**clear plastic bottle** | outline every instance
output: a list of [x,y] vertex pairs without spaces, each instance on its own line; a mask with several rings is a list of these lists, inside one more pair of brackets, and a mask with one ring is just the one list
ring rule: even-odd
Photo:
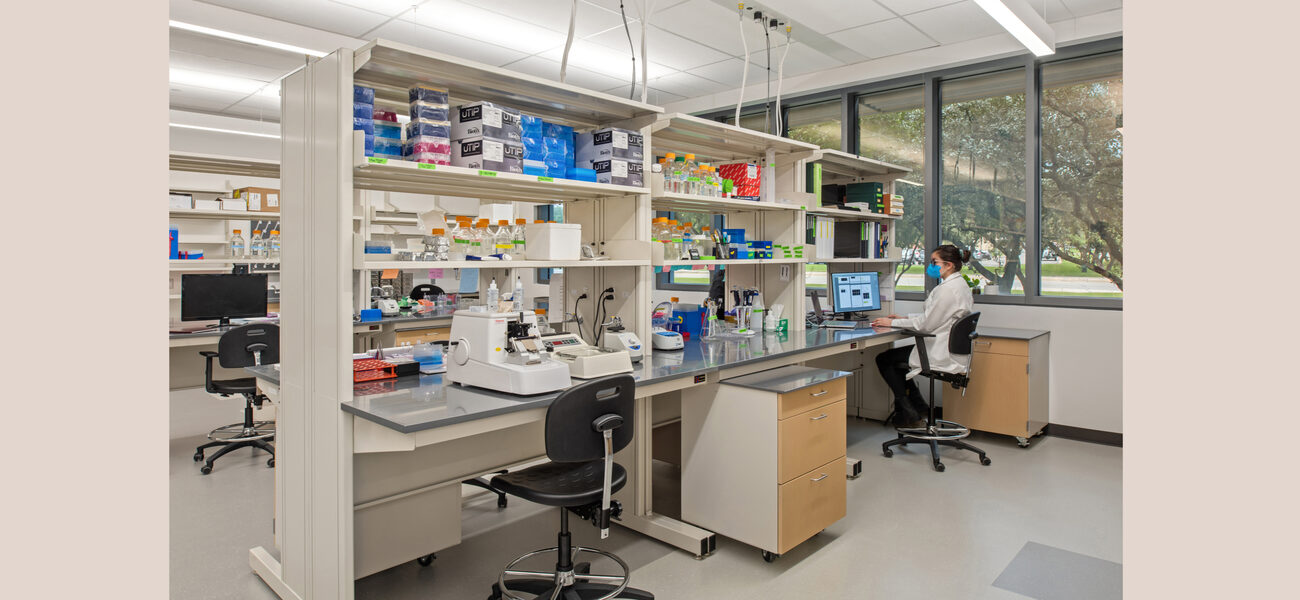
[[524,259],[526,254],[526,239],[525,235],[526,227],[526,219],[519,218],[515,220],[515,224],[511,231],[511,242],[512,248],[511,253],[514,258],[518,260]]
[[498,310],[499,298],[499,291],[494,278],[493,278],[487,291],[486,296],[486,305],[489,312],[495,312]]
[[444,229],[440,228],[435,228],[431,231],[433,239],[432,251],[433,255],[433,260],[445,261],[450,259],[450,246]]
[[700,187],[699,168],[695,160],[695,155],[687,153],[684,158],[684,166],[686,174],[687,190],[685,193],[695,195],[700,195]]
[[669,256],[674,260],[680,259],[682,255],[682,243],[680,226],[676,220],[669,219],[668,224],[668,250]]
[[484,219],[474,224],[466,236],[467,244],[467,258],[480,258],[484,256],[484,250],[483,245],[484,237],[487,232],[487,221]]
[[234,229],[228,247],[232,258],[244,258],[246,254],[247,243],[245,239],[242,235],[242,229]]
[[673,161],[673,174],[675,183],[676,193],[688,193],[687,186],[687,178],[685,158],[681,156],[677,156]]
[[518,312],[523,310],[523,302],[524,290],[521,278],[517,276],[516,282],[512,294],[512,310]]
[[266,255],[266,243],[262,236],[262,230],[254,230],[249,245],[249,255],[254,258],[264,258]]
[[268,256],[270,259],[277,260],[281,260],[281,242],[280,233],[278,229],[274,230],[271,230],[269,239],[268,240]]
[[675,153],[670,152],[665,155],[664,162],[664,170],[665,190],[672,193],[680,193],[677,176],[678,177]]
[[513,231],[508,220],[498,220],[498,228],[495,235],[495,249],[493,253],[502,255],[503,257],[512,255],[513,251]]
[[465,220],[461,218],[457,218],[452,225],[449,235],[451,242],[451,251],[449,256],[451,260],[460,261],[466,260],[468,249],[468,242],[466,237],[469,229]]

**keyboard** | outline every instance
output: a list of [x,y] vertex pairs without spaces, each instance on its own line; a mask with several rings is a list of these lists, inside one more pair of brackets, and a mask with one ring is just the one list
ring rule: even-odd
[[823,327],[841,329],[862,329],[871,328],[870,321],[829,320],[822,323]]

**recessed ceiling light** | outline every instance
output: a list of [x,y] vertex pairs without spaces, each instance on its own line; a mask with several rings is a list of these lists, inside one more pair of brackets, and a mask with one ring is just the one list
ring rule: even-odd
[[1026,0],[975,0],[976,3],[1036,56],[1045,56],[1054,54],[1055,35],[1050,25],[1029,6]]
[[276,139],[280,139],[280,135],[229,129],[174,123],[169,123],[170,127],[225,133],[251,136]]
[[168,22],[170,27],[212,36],[281,50],[298,54],[304,54],[319,58],[326,56],[328,53],[274,41],[187,23],[172,20]]

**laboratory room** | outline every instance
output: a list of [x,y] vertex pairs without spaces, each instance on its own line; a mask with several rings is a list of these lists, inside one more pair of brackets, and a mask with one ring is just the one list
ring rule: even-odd
[[1122,594],[1124,49],[1121,0],[798,0],[270,1],[171,0],[169,9],[169,271],[170,597],[192,599],[359,599],[1120,598]]

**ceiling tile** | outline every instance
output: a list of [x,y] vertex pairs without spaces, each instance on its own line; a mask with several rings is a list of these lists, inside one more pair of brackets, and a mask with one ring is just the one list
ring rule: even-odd
[[260,80],[266,82],[273,81],[287,74],[289,70],[266,67],[206,56],[180,52],[174,50],[169,53],[169,67],[216,74]]
[[1074,16],[1080,17],[1121,8],[1122,4],[1122,0],[1063,0],[1066,6]]
[[369,39],[382,38],[460,57],[474,61],[499,66],[526,57],[525,53],[438,30],[418,25],[408,21],[394,21],[374,31]]
[[1061,0],[1043,0],[1045,7],[1036,2],[1031,2],[1031,4],[1040,15],[1044,15],[1044,7],[1045,9],[1045,20],[1050,23],[1057,22],[1075,17],[1067,8]]
[[374,12],[340,4],[329,0],[204,0],[206,3],[297,24],[352,37],[358,37],[387,20],[387,16]]
[[[535,54],[564,44],[566,35],[527,22],[463,3],[446,0],[431,0],[420,7],[418,11],[403,16],[402,21],[408,23],[412,20],[421,25],[474,40],[520,51],[526,54]],[[474,58],[470,53],[466,58]]]
[[[818,0],[812,3],[805,0],[765,0],[762,4],[778,14],[795,21],[819,33],[828,33],[893,18],[893,13],[871,0]],[[796,29],[793,34],[797,36],[800,32]]]
[[908,52],[937,45],[933,40],[923,34],[901,17],[885,21],[830,34],[830,38],[870,58],[876,58]]
[[[618,16],[619,10],[620,0],[581,0],[581,2],[600,7]],[[686,0],[649,0],[649,3],[655,4],[655,13],[657,14],[684,2]],[[635,17],[638,13],[636,6],[640,4],[643,0],[624,0],[624,4],[629,20]]]
[[218,111],[247,97],[249,94],[237,92],[210,89],[189,85],[174,83],[169,83],[169,107],[174,108],[193,108],[208,111]]
[[[815,71],[841,66],[845,63],[820,53],[806,44],[796,41],[790,45],[789,53],[786,57],[783,72],[784,76],[791,76],[800,75]],[[777,78],[778,70],[784,49],[784,43],[781,47],[773,47],[771,55],[771,66],[773,79]],[[765,53],[758,53],[751,56],[751,62],[765,70],[767,65]]]
[[[674,69],[683,70],[712,63],[727,58],[728,55],[651,25],[649,29],[648,51],[653,61]],[[628,32],[619,27],[586,39],[591,42],[622,52],[628,53]],[[639,60],[641,48],[640,27],[630,29],[632,44],[635,48]]]
[[[630,80],[631,64],[631,55],[624,51],[609,48],[584,40],[575,40],[570,51],[569,64],[624,81]],[[648,77],[654,79],[668,74],[676,70],[657,62],[657,57],[648,65]],[[561,61],[564,49],[560,47],[541,53],[540,56],[556,61]],[[638,60],[637,68],[640,73],[642,63]],[[653,49],[650,53],[655,57]]]
[[220,59],[276,70],[286,73],[303,65],[304,57],[278,50],[170,28],[170,49],[175,52]]
[[[473,5],[491,12],[516,18],[567,36],[570,14],[570,4],[566,2],[559,6],[555,3],[533,2],[514,0],[474,0]],[[599,33],[612,28],[622,26],[622,21],[618,15],[584,2],[578,2],[578,10],[575,22],[575,36],[580,38]],[[635,20],[629,14],[629,24]]]
[[[739,18],[735,10],[725,8],[707,0],[689,0],[665,10],[657,11],[650,21],[651,25],[670,26],[676,34],[732,56],[742,56],[743,50],[737,22]],[[752,30],[756,31],[761,44],[761,31],[750,21],[746,21],[746,31]],[[755,47],[751,43],[751,51]]]
[[971,0],[909,15],[904,18],[923,33],[942,44],[948,44],[1000,34],[1010,35],[987,13]]
[[280,111],[280,99],[276,97],[256,96],[240,101],[222,111],[222,114],[262,120],[279,121]]
[[[675,102],[686,99],[686,97],[660,90],[652,86],[648,92],[646,102],[653,105],[661,106],[668,103]],[[630,90],[630,86],[625,85],[603,91],[608,94],[618,97],[627,98]],[[637,100],[639,101],[641,92],[641,88],[639,84],[636,90]]]
[[[742,79],[741,65],[743,61],[736,58],[731,58],[720,62],[688,70],[689,73],[720,83],[733,88],[740,86]],[[765,76],[765,70],[750,62],[747,86],[762,80]]]
[[880,4],[899,15],[904,15],[927,10],[938,7],[968,0],[875,0]]
[[[630,67],[627,78],[618,79],[590,71],[570,64],[566,72],[566,82],[578,86],[597,91],[611,88],[627,81],[630,76]],[[507,64],[503,68],[557,81],[559,80],[560,62],[537,56],[532,56]]]
[[423,4],[426,0],[328,0],[332,2],[384,15],[390,17],[397,16],[410,10],[415,6]]
[[678,72],[650,81],[651,90],[655,89],[689,98],[717,93],[730,88],[730,86],[684,72]]

